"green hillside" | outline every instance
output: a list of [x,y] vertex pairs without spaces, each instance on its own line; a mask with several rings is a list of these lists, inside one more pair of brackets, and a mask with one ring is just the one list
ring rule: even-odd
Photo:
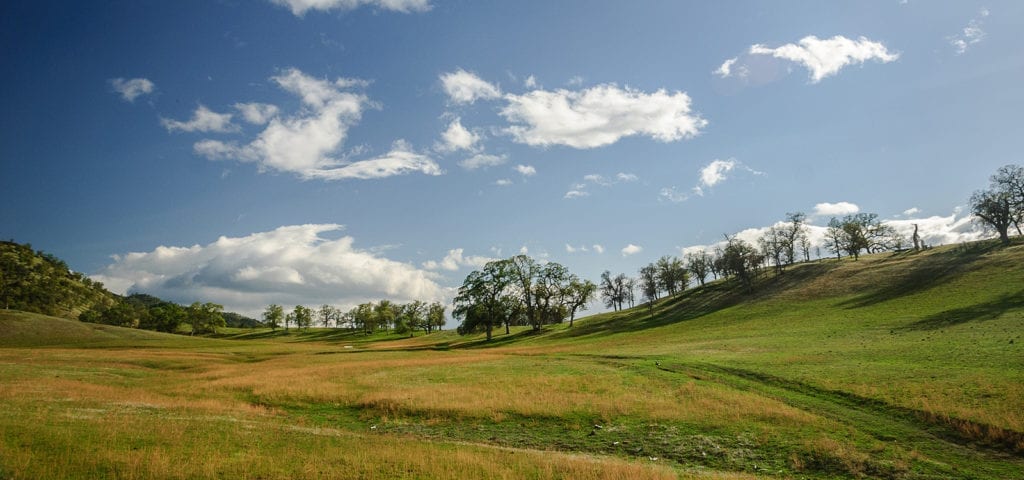
[[217,339],[192,338],[80,323],[21,313],[0,313],[0,412],[0,472],[0,478],[793,478],[995,479],[1024,477],[1024,247],[985,243],[803,263],[759,278],[751,291],[732,280],[719,280],[648,305],[596,315],[534,332],[522,326],[487,343],[482,334],[461,336],[450,330],[412,338],[380,332],[371,336],[340,330],[222,332]]

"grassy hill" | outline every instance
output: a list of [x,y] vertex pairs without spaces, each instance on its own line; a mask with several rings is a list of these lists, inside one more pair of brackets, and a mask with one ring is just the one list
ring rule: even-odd
[[729,281],[714,282],[647,306],[597,315],[535,333],[520,328],[489,341],[448,331],[410,338],[380,333],[373,336],[330,330],[282,333],[264,330],[228,332],[214,340],[175,336],[131,337],[146,333],[21,314],[0,317],[0,478],[215,478],[907,478],[1024,478],[1024,245],[979,244],[806,263],[760,279],[752,293]]

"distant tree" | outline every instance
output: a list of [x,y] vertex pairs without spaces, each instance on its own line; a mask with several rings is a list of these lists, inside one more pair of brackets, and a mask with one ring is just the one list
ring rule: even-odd
[[481,328],[485,331],[488,342],[492,339],[494,326],[505,321],[502,312],[509,296],[514,295],[510,290],[514,285],[521,285],[519,275],[509,260],[499,260],[486,263],[481,270],[471,272],[465,279],[454,300],[453,316],[463,321],[459,328],[459,333],[468,333]]
[[972,213],[981,220],[986,227],[994,230],[998,233],[1000,241],[1004,244],[1009,244],[1009,228],[1014,225],[1019,235],[1021,231],[1020,225],[1024,219],[1024,169],[1015,165],[1008,165],[999,169],[996,174],[990,176],[990,184],[988,189],[975,191],[969,201]]
[[842,254],[845,250],[846,241],[842,223],[839,219],[834,217],[830,219],[826,233],[825,246],[837,255],[837,260],[841,259]]
[[658,300],[659,296],[658,267],[654,264],[649,264],[639,269],[639,279],[640,289],[644,299],[650,302]]
[[710,256],[704,251],[700,251],[696,253],[690,253],[686,255],[686,265],[687,269],[697,280],[701,286],[704,286],[706,279],[710,273],[712,261]]
[[445,306],[439,302],[435,302],[430,304],[427,310],[426,321],[424,325],[429,335],[436,327],[439,331],[444,326],[445,322]]
[[150,308],[144,322],[140,324],[140,328],[169,333],[175,332],[181,324],[185,321],[186,317],[185,309],[173,303],[163,303]]
[[786,228],[777,226],[770,226],[758,240],[763,256],[769,260],[774,266],[776,273],[781,274],[785,265],[789,263],[788,253],[791,246],[788,242]]
[[284,320],[284,312],[282,306],[275,304],[270,304],[265,310],[262,317],[265,324],[271,328],[273,332],[282,325],[281,324]]
[[296,305],[293,310],[293,318],[297,328],[304,330],[308,330],[312,324],[313,318],[313,310],[302,305]]
[[385,299],[376,303],[373,309],[377,328],[383,328],[387,333],[394,323],[397,316],[397,312],[396,305],[389,300]]
[[757,271],[757,267],[762,264],[764,257],[753,247],[748,243],[735,237],[726,235],[727,242],[721,257],[722,269],[724,274],[738,278],[743,285],[749,290],[753,289],[754,282]]
[[1017,165],[1007,165],[998,169],[996,173],[990,177],[991,184],[990,188],[1006,192],[1010,199],[1013,222],[1018,235],[1022,235],[1021,223],[1024,222],[1024,167]]
[[334,323],[337,309],[330,305],[324,304],[317,310],[317,318],[322,326],[326,328],[331,326]]
[[[783,259],[787,265],[796,262],[798,249],[805,244],[808,246],[803,251],[808,252],[809,244],[806,223],[806,214],[802,212],[791,212],[786,214],[787,225],[781,227],[783,250]],[[809,255],[805,252],[805,259],[809,259]]]
[[580,280],[577,276],[573,275],[569,282],[566,304],[568,308],[570,321],[568,326],[572,328],[575,315],[578,310],[586,310],[590,302],[594,300],[597,290],[597,286],[592,282],[588,280]]
[[623,285],[611,276],[611,272],[606,270],[601,275],[600,294],[607,308],[612,308],[617,311],[621,309],[622,304],[625,299],[625,293],[622,289]]
[[215,333],[217,328],[225,326],[225,322],[221,314],[223,306],[209,302],[205,303],[195,302],[186,308],[186,320],[191,328],[190,336],[199,333]]
[[411,338],[416,329],[423,328],[426,334],[430,331],[426,328],[428,308],[426,303],[420,300],[416,300],[407,304],[403,305],[398,309],[399,313],[396,325],[396,331],[399,333],[409,333]]
[[659,259],[655,265],[657,268],[657,280],[661,289],[665,291],[671,296],[684,290],[689,280],[687,269],[681,260],[674,256],[664,256]]

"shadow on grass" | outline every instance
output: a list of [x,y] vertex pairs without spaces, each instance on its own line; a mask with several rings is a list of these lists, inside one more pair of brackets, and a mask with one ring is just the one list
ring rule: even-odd
[[[983,256],[1004,247],[997,241],[983,241],[964,245],[947,251],[934,253],[905,265],[905,269],[894,275],[880,278],[876,288],[869,292],[839,304],[839,306],[853,309],[867,307],[924,291],[948,281],[971,270],[972,264]],[[911,251],[894,255],[897,258],[916,254]]]
[[1003,295],[991,301],[960,308],[947,310],[925,317],[902,328],[904,330],[934,330],[974,321],[992,320],[1012,309],[1024,309],[1024,289],[1015,293]]

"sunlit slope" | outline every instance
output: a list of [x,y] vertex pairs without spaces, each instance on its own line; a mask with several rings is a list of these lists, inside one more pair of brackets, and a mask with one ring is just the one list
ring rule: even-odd
[[1024,245],[1003,248],[987,242],[973,245],[940,248],[918,253],[883,254],[842,261],[828,260],[791,267],[781,275],[763,278],[752,293],[731,282],[717,282],[656,303],[652,313],[645,305],[626,311],[597,315],[523,344],[557,342],[576,351],[591,351],[614,355],[646,355],[688,370],[728,370],[737,375],[797,382],[818,389],[843,393],[941,417],[953,417],[948,421],[968,420],[984,426],[960,426],[964,429],[995,427],[1024,433],[1024,277]]
[[180,346],[199,346],[213,341],[207,339],[195,338],[143,330],[88,323],[25,312],[0,310],[0,348],[56,346],[69,347],[108,347],[123,346],[130,347],[153,346],[167,347]]

